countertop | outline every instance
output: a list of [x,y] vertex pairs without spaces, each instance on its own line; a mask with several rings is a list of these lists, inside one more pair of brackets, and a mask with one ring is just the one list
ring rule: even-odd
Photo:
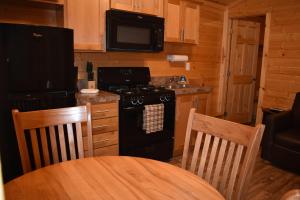
[[[120,100],[120,96],[116,94],[105,91],[100,90],[99,93],[95,94],[87,94],[77,93],[76,96],[77,101],[77,105],[83,105],[89,102],[93,104],[111,102]],[[212,87],[206,86],[201,86],[191,85],[187,85],[189,86],[183,88],[179,87],[172,88],[171,90],[174,90],[176,95],[193,94],[207,94],[211,92],[212,91]]]
[[211,93],[212,89],[212,87],[204,86],[188,86],[190,87],[182,88],[176,88],[172,90],[174,90],[176,95],[191,94],[200,94],[198,93],[206,94]]
[[120,96],[116,94],[105,91],[100,90],[99,93],[95,94],[87,94],[77,93],[76,95],[77,105],[83,105],[90,101],[91,104],[104,103],[109,102],[116,101],[120,100]]
[[212,92],[212,87],[206,86],[189,85],[185,86],[187,87],[179,87],[175,86],[174,88],[171,88],[171,90],[174,90],[176,95],[193,94],[207,94]]

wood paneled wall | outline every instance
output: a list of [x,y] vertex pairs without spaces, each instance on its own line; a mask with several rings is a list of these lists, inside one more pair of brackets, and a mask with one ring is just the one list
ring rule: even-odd
[[267,12],[271,12],[271,17],[270,38],[268,54],[266,57],[266,73],[265,80],[263,101],[262,105],[266,107],[277,107],[285,109],[290,109],[294,100],[295,94],[296,92],[300,92],[300,11],[300,0],[244,0],[229,8],[229,15],[232,16],[259,15]]
[[[218,93],[220,58],[224,8],[212,3],[204,3],[200,9],[200,27],[199,44],[195,45],[174,43],[165,43],[165,50],[160,53],[138,53],[130,52],[132,53],[118,52],[117,53],[111,52],[101,53],[97,52],[93,53],[89,53],[79,52],[75,53],[75,65],[79,67],[79,78],[86,78],[85,67],[87,61],[93,61],[94,67],[103,66],[146,66],[150,67],[151,75],[154,76],[162,76],[185,75],[189,78],[195,79],[199,79],[199,82],[205,85],[213,87],[213,90],[209,107],[209,114],[214,115],[216,114],[216,109]],[[185,71],[185,63],[171,63],[166,60],[167,54],[184,54],[189,56],[191,67],[191,71]]]

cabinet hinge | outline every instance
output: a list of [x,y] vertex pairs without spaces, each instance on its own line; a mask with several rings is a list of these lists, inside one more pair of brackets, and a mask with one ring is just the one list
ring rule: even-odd
[[228,114],[225,110],[224,115],[225,118]]
[[227,77],[229,78],[231,74],[230,70],[228,70],[227,73]]

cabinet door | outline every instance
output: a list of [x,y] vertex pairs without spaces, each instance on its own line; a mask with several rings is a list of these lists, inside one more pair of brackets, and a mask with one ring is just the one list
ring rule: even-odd
[[180,26],[180,1],[178,0],[165,0],[164,4],[164,8],[165,26],[165,41],[168,42],[180,42],[181,40],[182,30]]
[[136,8],[136,4],[135,0],[111,0],[111,8],[117,9],[130,11],[134,11],[135,6]]
[[159,16],[161,16],[162,6],[162,0],[136,0],[136,11],[139,12],[143,13],[148,14]]
[[207,114],[207,108],[208,94],[196,94],[192,96],[194,97],[193,98],[192,102],[193,100],[192,107],[195,108],[196,108],[196,112],[199,113],[203,114]]
[[176,97],[176,114],[175,123],[176,121],[175,128],[175,135],[174,152],[174,156],[182,155],[183,151],[184,144],[186,132],[187,123],[190,110],[193,106],[193,99],[194,99],[193,95],[179,95],[177,96]]
[[69,28],[74,29],[74,48],[80,50],[104,50],[104,42],[105,12],[105,4],[109,4],[108,0],[91,0],[87,1],[77,0],[67,0],[66,6],[66,26]]
[[182,16],[181,20],[183,32],[183,42],[186,43],[197,44],[199,39],[199,27],[200,9],[200,5],[196,3],[184,1],[181,2]]

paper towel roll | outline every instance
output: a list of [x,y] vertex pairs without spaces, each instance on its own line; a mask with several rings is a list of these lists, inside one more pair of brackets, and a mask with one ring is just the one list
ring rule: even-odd
[[167,55],[167,60],[171,62],[179,62],[177,61],[181,62],[185,62],[188,61],[188,56],[186,55]]

